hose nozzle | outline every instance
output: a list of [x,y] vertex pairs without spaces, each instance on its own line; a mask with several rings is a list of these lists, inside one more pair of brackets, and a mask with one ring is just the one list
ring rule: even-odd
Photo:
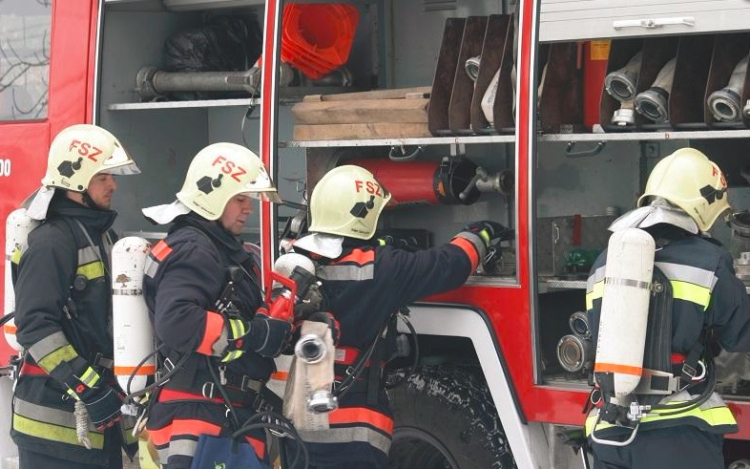
[[713,92],[708,98],[707,103],[714,117],[717,121],[730,122],[737,122],[741,120],[743,110],[742,109],[741,98],[748,66],[749,55],[747,55],[737,63],[726,87],[720,90]]
[[307,334],[299,339],[295,346],[295,353],[298,358],[309,364],[314,364],[319,362],[326,356],[326,346],[324,341],[316,334]]

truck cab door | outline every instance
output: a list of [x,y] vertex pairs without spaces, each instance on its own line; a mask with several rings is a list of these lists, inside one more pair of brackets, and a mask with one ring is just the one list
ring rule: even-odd
[[[92,113],[94,62],[100,0],[75,1],[55,0],[3,0],[0,6],[0,237],[5,245],[5,223],[8,216],[39,184],[46,168],[47,152],[52,137],[69,125],[91,121]],[[0,334],[0,367],[7,365],[12,350],[7,346],[4,335]],[[4,261],[0,273],[4,279],[6,266]],[[4,298],[6,288],[3,284],[2,291]]]

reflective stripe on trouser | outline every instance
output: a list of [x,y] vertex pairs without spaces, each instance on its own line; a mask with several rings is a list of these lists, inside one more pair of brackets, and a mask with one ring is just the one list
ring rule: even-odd
[[329,418],[330,429],[311,431],[300,430],[299,434],[305,442],[314,443],[343,443],[354,442],[367,443],[378,451],[388,454],[390,448],[393,429],[393,419],[372,409],[360,407],[354,408],[340,408],[330,413]]
[[[680,419],[690,419],[692,424],[704,430],[716,433],[724,433],[736,431],[737,424],[730,410],[718,394],[714,393],[699,407],[672,415],[660,415],[660,413],[670,413],[675,411],[669,409],[652,411],[641,420],[641,424],[653,424],[661,426],[669,426],[673,421],[676,426],[683,423]],[[668,405],[686,402],[691,398],[687,391],[681,391],[661,400]],[[587,417],[585,427],[587,436],[590,436],[598,415],[598,409],[594,409]],[[615,426],[601,420],[597,426],[597,432],[615,427]]]
[[[13,430],[37,438],[84,447],[78,440],[76,429],[75,417],[73,413],[58,409],[46,407],[25,401],[16,397],[14,401]],[[95,429],[89,418],[88,427],[88,437],[93,449],[102,449],[104,445],[104,435]]]

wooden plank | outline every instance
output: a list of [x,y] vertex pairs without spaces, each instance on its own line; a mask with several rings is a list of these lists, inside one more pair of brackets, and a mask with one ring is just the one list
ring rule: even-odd
[[431,86],[393,89],[386,89],[360,92],[320,95],[308,95],[303,98],[302,102],[338,101],[374,99],[388,99],[403,98],[408,94],[412,94],[429,95],[431,91]]
[[368,139],[385,138],[419,138],[431,136],[426,123],[395,123],[387,122],[385,123],[349,124],[294,125],[293,139],[298,141],[317,140]]
[[303,102],[295,104],[291,110],[298,124],[322,124],[390,122],[397,123],[427,123],[427,110],[429,99],[423,98],[420,99],[379,99],[348,101]]

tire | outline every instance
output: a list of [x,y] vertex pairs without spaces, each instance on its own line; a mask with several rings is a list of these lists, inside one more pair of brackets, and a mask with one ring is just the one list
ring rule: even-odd
[[389,394],[395,415],[393,439],[389,457],[389,469],[512,469],[516,467],[503,429],[484,380],[465,368],[445,366],[420,367],[407,381],[390,390]]

